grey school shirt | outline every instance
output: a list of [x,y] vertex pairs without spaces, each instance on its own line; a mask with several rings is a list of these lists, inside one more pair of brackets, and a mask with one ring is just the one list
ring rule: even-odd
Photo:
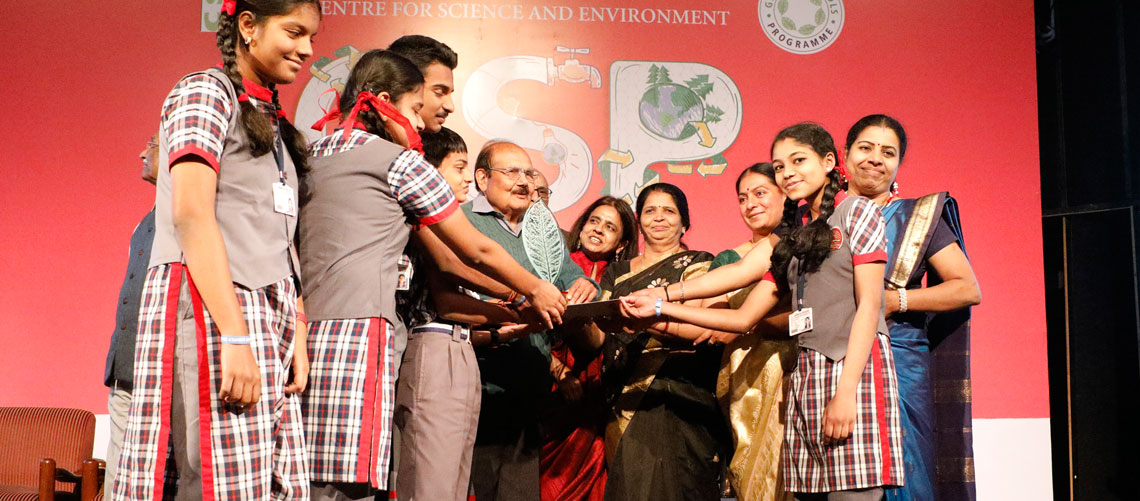
[[355,148],[310,160],[311,169],[301,188],[301,216],[299,232],[302,278],[306,315],[309,320],[352,319],[377,317],[386,319],[399,331],[402,325],[395,308],[397,261],[409,239],[410,230],[405,213],[388,182],[389,169],[404,148],[384,140],[374,140]]
[[[807,273],[803,297],[803,308],[812,308],[813,329],[795,337],[800,347],[817,351],[833,361],[842,360],[845,356],[856,309],[854,282],[854,268],[856,264],[877,261],[885,262],[887,258],[885,243],[885,225],[878,207],[864,197],[847,196],[836,208],[827,221],[831,229],[832,249],[816,272]],[[793,292],[792,302],[793,310],[797,309],[799,298],[799,259],[793,257],[788,268],[788,287]],[[877,332],[884,335],[889,333],[884,317],[884,308],[880,306]]]
[[[232,83],[221,70],[213,68],[205,71],[223,84],[233,105],[218,169],[215,202],[216,220],[223,239],[233,282],[251,290],[259,289],[296,274],[299,269],[299,261],[292,243],[298,217],[275,212],[273,186],[281,180],[275,152],[256,157],[252,155],[249,139],[240,123],[241,111]],[[169,144],[166,128],[160,130],[159,169],[156,187],[156,228],[150,266],[181,262],[184,255],[175,235],[172,219],[172,183],[169,165]],[[298,176],[290,155],[283,148],[280,154],[286,184],[296,198]]]

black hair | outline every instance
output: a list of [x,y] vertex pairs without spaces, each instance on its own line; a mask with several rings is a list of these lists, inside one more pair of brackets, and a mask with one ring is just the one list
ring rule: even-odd
[[[640,192],[636,201],[636,215],[640,217],[647,199],[650,194],[654,192],[661,192],[670,195],[677,207],[681,220],[682,228],[687,231],[690,227],[690,216],[686,196],[680,188],[670,183],[658,182],[645,187]],[[682,247],[687,248],[685,244],[681,242]]]
[[587,207],[577,219],[570,230],[567,245],[572,250],[576,250],[580,245],[580,234],[593,211],[599,207],[605,205],[612,207],[617,211],[622,228],[622,233],[618,243],[621,250],[616,252],[610,259],[611,262],[618,261],[624,261],[632,259],[638,255],[637,227],[638,228],[637,218],[628,203],[612,196],[603,196]]
[[847,134],[845,146],[845,151],[849,152],[852,146],[858,137],[866,128],[874,126],[889,128],[895,133],[899,141],[899,162],[901,163],[906,151],[907,145],[907,137],[902,124],[892,117],[884,114],[873,114],[864,117],[857,121],[849,130]]
[[439,169],[443,160],[451,153],[464,153],[468,152],[466,144],[461,136],[452,130],[442,126],[438,132],[425,132],[421,136],[424,154],[425,159]]
[[434,63],[439,63],[453,70],[457,67],[458,56],[450,47],[430,37],[422,35],[406,35],[396,40],[389,45],[388,50],[396,53],[408,59],[422,71]]
[[[776,175],[772,164],[768,162],[760,162],[754,164],[743,170],[736,180],[736,193],[739,194],[741,182],[747,174],[758,174],[766,177],[774,184],[776,184]],[[789,204],[789,200],[785,198],[785,204],[784,215],[778,227],[773,230],[775,234],[782,236],[794,229],[791,225],[793,218],[787,217]],[[791,201],[791,207],[797,207],[797,202]]]
[[[320,14],[320,6],[317,0],[237,0],[234,15],[220,14],[216,42],[222,57],[223,70],[230,80],[238,96],[245,94],[242,76],[238,70],[237,59],[240,41],[238,18],[244,11],[253,14],[254,22],[259,24],[271,17],[286,15],[302,4],[312,4]],[[248,138],[253,156],[261,156],[273,150],[275,138],[272,123],[248,100],[239,100],[241,111],[241,127]],[[282,140],[299,174],[303,175],[307,171],[308,145],[303,135],[284,117],[279,117],[278,122]],[[274,108],[280,109],[276,86],[270,84]],[[240,48],[243,52],[248,49]]]
[[[782,288],[787,284],[787,270],[792,256],[799,259],[799,269],[801,273],[809,273],[817,271],[831,251],[831,232],[827,219],[834,213],[836,196],[842,189],[842,177],[838,168],[834,168],[827,174],[828,182],[824,187],[819,217],[805,226],[800,226],[798,201],[787,198],[781,225],[794,229],[781,240],[773,251],[771,270],[778,285]],[[838,162],[838,157],[832,137],[822,126],[808,122],[803,122],[786,128],[779,132],[773,141],[773,147],[782,140],[791,139],[810,147],[819,157],[825,157],[829,152]]]
[[[382,92],[388,92],[393,106],[404,94],[414,91],[424,83],[424,76],[410,61],[393,52],[380,49],[373,49],[363,54],[355,64],[346,83],[338,104],[340,110],[346,114],[356,105],[358,95],[365,91],[378,95]],[[390,141],[392,138],[385,128],[379,114],[374,110],[369,109],[359,113],[357,120],[363,122],[369,132]]]
[[736,180],[735,186],[738,194],[740,190],[740,185],[744,177],[749,174],[757,174],[765,176],[775,183],[775,173],[772,164],[768,162],[760,162],[752,165],[742,171]]

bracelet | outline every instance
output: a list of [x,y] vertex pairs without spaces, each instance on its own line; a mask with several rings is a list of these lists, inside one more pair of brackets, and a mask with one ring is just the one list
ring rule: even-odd
[[511,304],[517,308],[524,304],[527,300],[528,299],[524,296],[520,294],[512,301],[511,300]]
[[898,289],[899,299],[899,308],[898,312],[903,313],[907,312],[908,308],[907,293],[907,289],[903,288]]
[[305,323],[306,324],[308,323],[306,315],[302,312],[298,310],[296,320],[301,323]]
[[668,290],[669,285],[667,284],[662,288],[664,289],[665,299],[666,301],[671,302],[671,301]]
[[221,335],[221,343],[228,345],[251,345],[251,338],[247,335],[243,336],[237,335]]
[[490,342],[493,345],[499,344],[499,333],[498,328],[492,327],[488,329],[489,334]]
[[680,283],[680,289],[681,287],[680,293],[680,297],[679,301],[684,303],[685,299],[685,291],[684,282],[683,279]]
[[663,299],[658,298],[655,300],[654,313],[654,317],[661,316],[662,312],[663,304]]
[[516,299],[518,295],[516,291],[512,290],[511,291],[506,300],[506,302],[510,304],[514,304],[514,300]]

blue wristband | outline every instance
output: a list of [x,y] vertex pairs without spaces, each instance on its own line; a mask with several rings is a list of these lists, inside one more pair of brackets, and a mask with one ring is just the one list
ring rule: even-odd
[[250,336],[241,336],[221,335],[221,343],[229,345],[251,345],[251,340]]
[[662,312],[663,304],[663,299],[659,298],[657,298],[655,302],[654,311],[654,316],[661,316]]
[[518,307],[524,304],[527,300],[526,296],[520,295],[511,303],[514,307]]

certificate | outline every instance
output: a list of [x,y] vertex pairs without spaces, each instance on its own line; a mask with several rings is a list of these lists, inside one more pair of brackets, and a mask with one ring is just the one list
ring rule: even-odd
[[619,300],[598,301],[568,306],[562,316],[562,320],[587,320],[597,318],[616,318],[621,316]]

